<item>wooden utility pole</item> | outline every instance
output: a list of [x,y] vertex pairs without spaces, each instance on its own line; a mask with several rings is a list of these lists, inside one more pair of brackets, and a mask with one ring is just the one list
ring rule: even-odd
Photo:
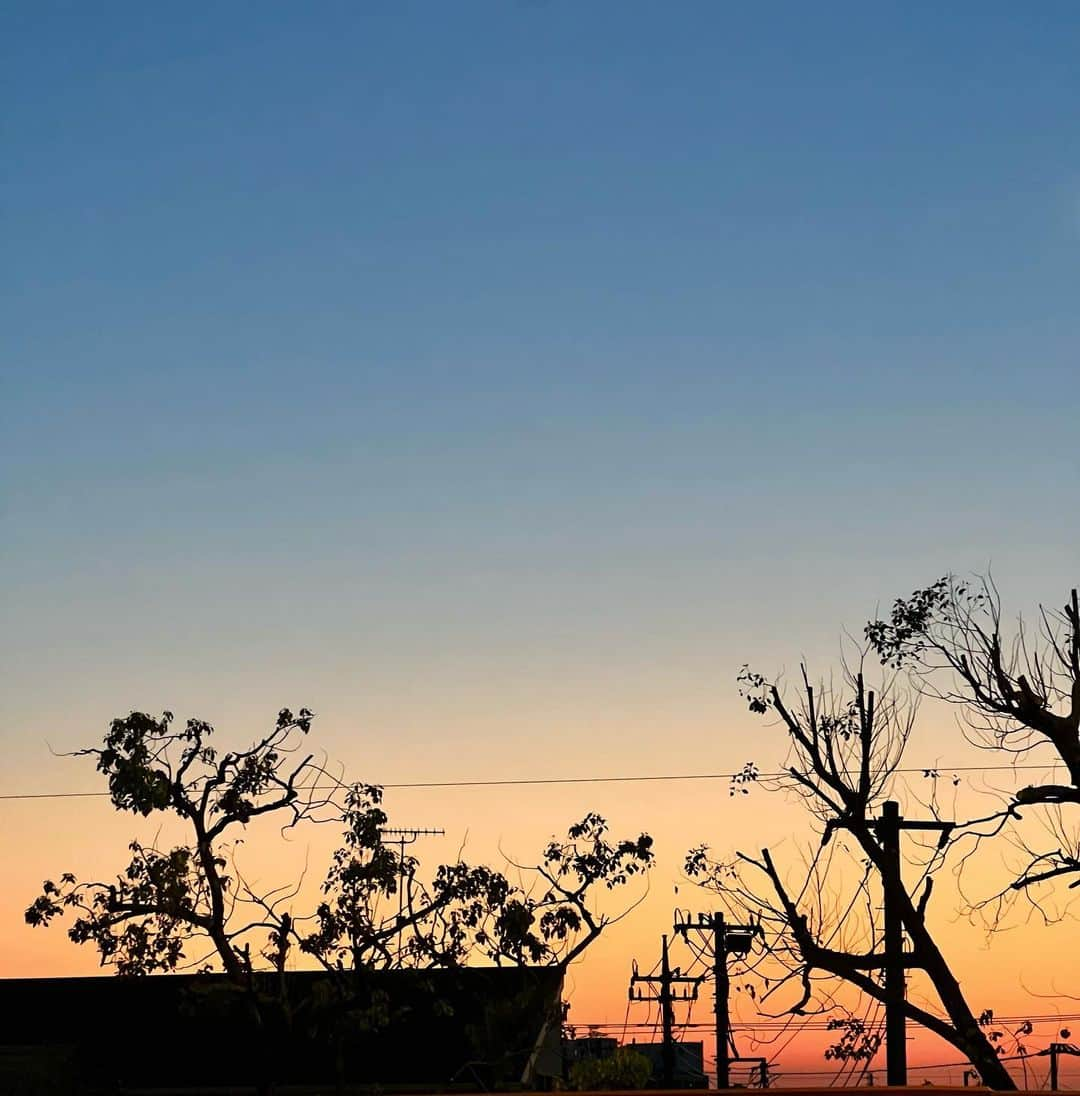
[[710,915],[699,914],[697,923],[679,922],[674,925],[674,931],[686,938],[690,930],[710,935],[713,958],[717,1089],[730,1089],[730,1061],[729,1044],[731,1040],[729,1007],[730,985],[728,966],[728,956],[743,958],[748,954],[753,938],[761,933],[759,926],[727,924],[721,911]]
[[717,912],[713,919],[714,998],[717,1088],[730,1089],[729,1041],[730,1037],[730,1021],[729,1006],[730,984],[727,966],[727,954],[724,916],[722,912]]
[[904,820],[899,812],[899,803],[890,800],[883,803],[881,816],[874,823],[884,860],[882,875],[884,911],[884,938],[885,960],[884,974],[887,1084],[891,1086],[907,1085],[907,1061],[905,999],[905,969],[907,965],[903,943],[903,922],[895,897],[903,888],[900,848],[901,830],[935,830],[941,832],[941,842],[945,841],[954,827],[952,823]]
[[[664,1085],[671,1086],[675,1081],[674,1002],[681,1000],[696,1000],[698,987],[703,977],[686,976],[671,970],[669,957],[668,936],[664,933],[662,940],[661,975],[639,975],[635,961],[629,989],[629,1000],[634,1001],[654,1001],[660,1003],[663,1033],[662,1056]],[[635,991],[635,986],[640,983],[650,985],[659,984],[659,991],[654,995],[644,995],[640,989]],[[673,986],[689,985],[691,989],[687,991],[674,991]]]
[[899,836],[899,805],[894,800],[883,804],[882,815],[878,823],[878,835],[885,858],[887,876],[884,891],[884,943],[886,963],[884,976],[887,1082],[891,1086],[907,1085],[906,1020],[904,1012],[905,992],[905,976],[903,960],[903,929],[899,910],[890,895],[890,887],[900,885],[901,874]]

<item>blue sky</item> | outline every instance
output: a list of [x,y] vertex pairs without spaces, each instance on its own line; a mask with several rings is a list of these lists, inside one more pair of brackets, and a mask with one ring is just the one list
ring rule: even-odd
[[[617,738],[630,763],[653,764],[653,722],[684,720],[697,704],[701,739],[745,658],[788,664],[803,650],[829,657],[841,628],[940,572],[994,566],[1017,608],[1056,598],[1076,576],[1080,311],[1080,14],[1073,4],[615,4],[29,5],[12,6],[3,43],[5,259],[0,285],[6,360],[3,415],[6,720],[29,778],[48,726],[67,745],[133,705],[249,720],[291,702],[385,729],[413,768],[436,720],[458,735],[536,734],[523,709],[574,732],[637,704],[643,730]],[[502,756],[502,768],[528,767],[525,749]]]

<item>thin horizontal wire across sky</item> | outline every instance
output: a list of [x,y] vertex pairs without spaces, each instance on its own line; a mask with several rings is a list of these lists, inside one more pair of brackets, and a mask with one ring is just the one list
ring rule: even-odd
[[[997,1025],[1011,1026],[1029,1021],[1033,1024],[1054,1024],[1080,1021],[1080,1013],[1069,1013],[1036,1015],[994,1016],[993,1023]],[[617,1030],[628,1029],[652,1029],[656,1024],[648,1021],[635,1021],[625,1022],[618,1020],[595,1023],[574,1020],[569,1026],[577,1029]],[[791,1026],[791,1021],[786,1019],[732,1021],[730,1026],[736,1030],[748,1031],[757,1030],[785,1030]],[[821,1031],[835,1030],[827,1020],[808,1020],[803,1018],[798,1025],[800,1030]],[[680,1028],[713,1030],[716,1022],[711,1019],[706,1021],[693,1021],[675,1024]]]
[[[379,786],[387,790],[471,788],[643,782],[737,780],[752,783],[756,780],[776,779],[789,776],[789,771],[759,772],[747,781],[745,772],[626,775],[598,775],[579,777],[490,779],[484,780],[435,781],[388,783]],[[936,774],[943,777],[966,772],[1001,772],[1044,771],[1061,767],[1060,761],[1038,764],[1016,765],[973,765],[951,766],[938,763],[928,766],[905,767],[894,770],[895,774]],[[105,791],[88,792],[0,793],[0,800],[41,800],[71,798],[103,798],[110,794]],[[331,784],[316,784],[309,790],[329,790],[349,786],[346,782]]]

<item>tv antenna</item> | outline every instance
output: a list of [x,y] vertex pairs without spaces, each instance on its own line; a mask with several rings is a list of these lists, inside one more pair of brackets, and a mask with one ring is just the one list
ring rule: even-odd
[[399,898],[398,921],[403,920],[405,846],[415,843],[419,838],[429,836],[445,836],[445,830],[440,828],[391,827],[382,827],[379,832],[386,843],[394,844],[399,847]]

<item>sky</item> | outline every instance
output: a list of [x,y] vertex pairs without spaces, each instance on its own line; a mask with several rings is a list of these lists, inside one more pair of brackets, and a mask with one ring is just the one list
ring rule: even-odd
[[[385,783],[728,771],[781,752],[742,709],[733,680],[742,663],[789,672],[803,656],[825,673],[874,609],[946,572],[992,569],[1013,611],[1060,603],[1079,570],[1080,15],[1074,5],[489,3],[142,5],[10,4],[0,40],[3,163],[2,377],[3,793],[96,789],[92,766],[52,755],[96,741],[111,717],[136,709],[200,716],[246,742],[284,705],[314,708],[319,746],[353,778]],[[389,801],[398,823],[446,827],[430,855],[538,848],[551,832],[597,805],[624,831],[653,830],[663,855],[648,902],[577,973],[583,1009],[621,1020],[630,955],[654,951],[687,845],[776,832],[778,814],[762,797],[734,809],[725,783],[404,792]],[[0,904],[0,974],[89,972],[93,963],[58,935],[29,934],[20,912],[43,875],[123,849],[127,837],[102,803],[0,801],[11,884]],[[949,716],[926,709],[915,765],[965,760]],[[1022,948],[1033,978],[1058,948],[1045,933]]]

